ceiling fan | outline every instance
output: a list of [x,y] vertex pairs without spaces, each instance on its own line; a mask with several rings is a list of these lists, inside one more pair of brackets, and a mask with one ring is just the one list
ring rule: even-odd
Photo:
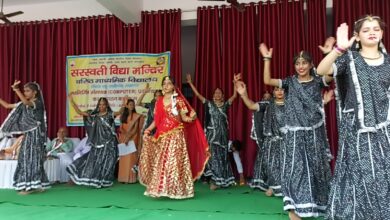
[[231,4],[232,6],[233,7],[237,9],[237,10],[241,12],[245,10],[245,4],[243,3],[239,3],[238,0],[197,0],[200,1],[226,1],[226,2]]
[[2,0],[1,6],[0,17],[1,20],[5,22],[3,23],[9,24],[12,22],[7,18],[22,14],[24,13],[22,11],[12,12],[14,13],[4,14],[3,11],[3,6],[4,0]]

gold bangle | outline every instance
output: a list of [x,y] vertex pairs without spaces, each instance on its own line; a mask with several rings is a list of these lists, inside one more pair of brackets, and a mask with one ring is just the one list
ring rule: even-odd
[[267,61],[271,60],[272,57],[263,57],[263,61]]

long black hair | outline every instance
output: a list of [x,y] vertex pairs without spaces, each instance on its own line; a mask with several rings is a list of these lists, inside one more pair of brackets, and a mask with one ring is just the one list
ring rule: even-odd
[[47,120],[45,104],[41,89],[39,84],[35,82],[29,82],[24,85],[24,88],[27,88],[26,87],[36,92],[35,97],[40,103],[41,101],[41,105],[43,109],[41,118],[37,119],[41,121],[40,128],[41,126],[41,135],[45,141],[47,137]]
[[152,94],[154,94],[153,97],[155,99],[157,93],[158,93],[162,94],[162,90],[161,89],[159,90],[154,90],[156,91]]
[[103,97],[100,97],[98,101],[97,100],[97,104],[96,107],[94,111],[92,111],[91,115],[98,114],[99,112],[99,104],[102,100],[103,101],[106,103],[107,107],[107,112],[110,113],[112,112],[112,110],[109,103],[107,98]]
[[34,82],[29,82],[25,84],[24,87],[26,87],[36,92],[35,98],[39,99],[43,98],[41,96],[41,93],[40,88],[38,84]]
[[312,65],[311,70],[310,68],[309,74],[313,76],[316,75],[316,71],[313,63],[313,59],[310,53],[306,51],[302,51],[300,52],[293,57],[293,62],[294,66],[299,59],[303,59],[305,60]]
[[215,93],[216,90],[220,90],[223,96],[224,94],[224,92],[222,88],[221,87],[217,87],[215,88],[213,93]]
[[[368,15],[366,15],[361,17],[356,21],[355,21],[353,29],[354,29],[354,33],[357,34],[359,33],[362,27],[364,22],[368,20],[371,21],[376,20],[378,23],[383,32],[386,27],[386,25],[384,21],[378,16]],[[351,50],[358,51],[362,48],[361,42],[355,40],[353,44],[350,46]],[[386,53],[386,50],[381,42],[379,42],[379,49],[382,53]]]
[[298,59],[302,58],[307,61],[307,62],[312,63],[313,61],[312,57],[310,53],[306,51],[301,51],[293,57],[293,64],[295,65],[298,60]]
[[238,140],[233,140],[232,143],[233,148],[234,147],[236,151],[241,151],[242,147],[241,142]]
[[367,15],[360,17],[356,22],[355,20],[354,27],[354,32],[359,33],[362,27],[364,22],[368,20],[371,21],[375,20],[379,22],[378,23],[381,29],[384,30],[386,26],[386,25],[382,19],[378,16],[368,15]]
[[[131,113],[130,110],[126,107],[125,106],[123,113],[121,115],[120,119],[121,123],[127,123],[127,119],[130,114],[133,115],[131,114],[136,113],[136,109],[134,108],[135,109],[131,110]],[[135,102],[133,99],[128,99],[126,105],[128,105],[131,101],[134,105],[134,106],[135,107]]]
[[161,84],[162,87],[163,85],[165,80],[168,79],[171,81],[174,86],[175,86],[175,81],[173,77],[169,76],[164,76],[166,77],[163,77]]

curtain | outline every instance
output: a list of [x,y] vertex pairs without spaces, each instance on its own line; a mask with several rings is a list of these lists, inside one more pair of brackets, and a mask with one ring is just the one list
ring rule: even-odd
[[182,76],[181,53],[181,10],[179,9],[177,10],[168,10],[153,12],[142,12],[142,24],[141,22],[142,30],[142,48],[143,52],[154,53],[158,53],[167,51],[171,51],[171,60],[170,75],[175,79],[177,87],[181,88]]
[[[253,101],[259,101],[265,90],[271,90],[263,85],[263,77],[262,73],[263,63],[260,59],[258,47],[262,41],[275,49],[272,61],[272,72],[274,78],[282,78],[292,74],[294,69],[292,62],[293,55],[303,49],[305,34],[303,1],[296,1],[280,0],[275,2],[261,2],[257,4],[252,3],[247,5],[244,12],[239,12],[233,8],[224,6],[220,7],[198,7],[196,59],[194,83],[201,94],[210,100],[216,87],[221,87],[227,100],[232,95],[234,90],[232,81],[234,73],[242,73],[243,80],[247,85],[249,96]],[[237,139],[243,142],[244,149],[241,153],[245,175],[252,176],[253,169],[257,148],[255,142],[250,139],[251,119],[251,113],[238,97],[229,111],[229,133],[230,139]],[[198,100],[194,100],[194,105],[200,118],[203,119],[204,111],[203,106]]]
[[[1,98],[13,104],[17,99],[10,86],[16,78],[24,82],[35,81],[41,85],[46,107],[49,137],[55,137],[58,128],[66,124],[66,83],[65,76],[66,56],[70,55],[137,52],[150,53],[172,51],[171,69],[175,71],[172,76],[181,75],[180,38],[180,11],[165,11],[157,13],[143,13],[142,18],[143,24],[126,25],[115,17],[110,15],[35,22],[22,22],[11,25],[0,25],[0,78],[0,90]],[[84,137],[84,131],[83,127],[70,127],[68,136],[77,137]],[[4,120],[9,111],[0,107],[0,121]],[[160,32],[153,33],[149,31],[156,25],[160,26]],[[164,42],[160,45],[156,45],[151,42]],[[144,37],[149,40],[144,42]]]
[[[221,52],[220,37],[221,39],[219,16],[219,10],[217,7],[209,8],[202,7],[204,8],[198,8],[197,13],[197,26],[196,49],[196,59],[194,83],[197,88],[205,97],[210,98],[213,92],[211,85],[217,85],[219,79],[218,78],[221,74]],[[203,108],[203,104],[195,98],[193,100],[193,106],[196,110],[198,117],[203,120],[204,113]]]
[[322,51],[315,49],[318,45],[323,45],[324,42],[327,36],[326,35],[326,0],[306,0],[307,9],[307,13],[306,26],[307,27],[306,36],[307,41],[305,41],[305,48],[312,49],[311,53],[313,57],[314,64],[317,66],[323,57]]
[[[232,82],[234,73],[241,73],[244,81],[248,83],[248,87],[257,88],[249,92],[250,97],[254,97],[254,93],[259,94],[262,88],[258,77],[250,81],[251,76],[257,75],[258,71],[258,50],[256,46],[258,33],[258,22],[256,14],[256,7],[253,3],[246,7],[245,12],[239,12],[235,9],[223,7],[220,9],[221,13],[221,47],[222,45],[221,64],[222,74],[218,78],[219,86],[224,89],[226,98],[231,96],[235,90]],[[247,108],[243,108],[244,105],[238,95],[236,100],[229,110],[229,121],[230,131],[229,135],[232,140],[236,139],[244,142],[245,149],[242,153],[244,170],[251,171],[250,167],[253,167],[253,163],[256,156],[256,143],[250,140],[251,120],[251,113]],[[209,85],[209,87],[216,87]]]
[[[388,25],[390,24],[390,1],[386,0],[356,0],[352,1],[338,0],[333,0],[334,27],[335,32],[338,26],[342,23],[346,22],[349,26],[352,34],[353,29],[353,25],[356,20],[365,15],[371,14],[372,15],[380,16],[384,22]],[[383,42],[385,46],[390,47],[390,35],[385,33],[383,37]]]

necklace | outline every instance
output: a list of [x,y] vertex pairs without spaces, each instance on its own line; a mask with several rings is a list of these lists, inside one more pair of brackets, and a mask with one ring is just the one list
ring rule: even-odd
[[376,60],[381,58],[382,56],[381,52],[378,57],[370,58],[372,57],[366,57],[362,55],[361,55],[364,59],[371,60]]
[[275,104],[278,105],[284,105],[284,101],[275,101]]
[[214,101],[214,102],[217,107],[219,107],[223,106],[223,102],[218,102]]
[[103,116],[103,115],[107,114],[107,111],[103,112],[99,112],[98,114],[99,116]]
[[313,76],[312,78],[310,75],[308,79],[300,79],[298,78],[299,83],[304,83],[311,82],[313,80]]

